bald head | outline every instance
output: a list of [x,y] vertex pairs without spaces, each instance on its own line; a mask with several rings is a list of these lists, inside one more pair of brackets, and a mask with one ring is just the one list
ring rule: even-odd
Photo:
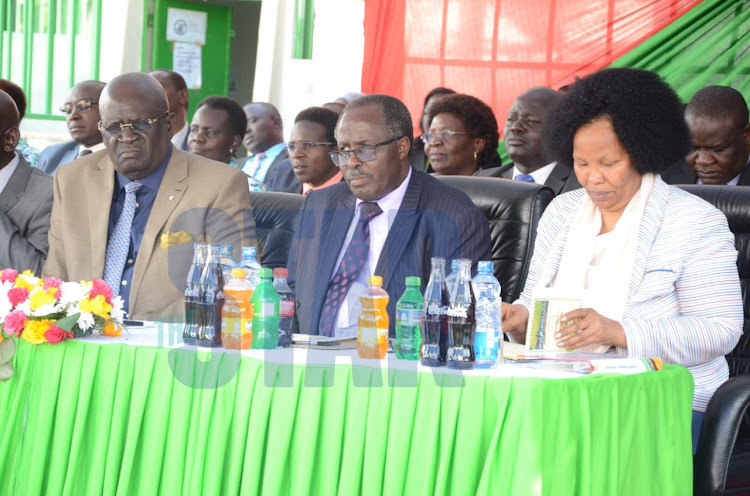
[[172,117],[168,110],[167,100],[163,90],[159,83],[149,75],[141,73],[126,73],[115,78],[105,86],[100,99],[99,108],[103,127],[102,136],[115,170],[131,180],[141,179],[157,169],[165,159],[171,147]]
[[247,127],[243,142],[248,151],[254,154],[264,152],[271,147],[279,143],[283,143],[283,126],[281,117],[276,107],[269,103],[265,102],[253,102],[245,106],[244,109],[247,120]]
[[743,127],[747,125],[749,120],[747,104],[742,94],[736,90],[732,88],[724,86],[710,86],[700,90],[692,97],[685,110],[686,117],[698,118],[696,117],[718,120],[723,120],[729,118],[738,126]]
[[18,127],[20,120],[19,113],[13,98],[3,91],[0,91],[0,133],[2,145],[0,152],[0,169],[6,166],[13,158],[20,135]]
[[504,129],[505,146],[509,156],[520,171],[529,174],[550,163],[544,151],[541,133],[542,128],[550,109],[560,101],[562,95],[553,89],[545,87],[534,87],[521,94],[515,101],[509,112]]
[[101,143],[102,139],[97,123],[101,120],[98,103],[105,83],[93,80],[86,80],[78,83],[71,89],[62,107],[66,114],[66,121],[70,135],[74,141],[88,147]]
[[179,73],[169,70],[159,69],[149,73],[149,75],[157,80],[162,87],[167,99],[169,106],[169,110],[175,114],[174,120],[175,128],[178,131],[183,128],[186,123],[189,99],[189,92],[185,80]]

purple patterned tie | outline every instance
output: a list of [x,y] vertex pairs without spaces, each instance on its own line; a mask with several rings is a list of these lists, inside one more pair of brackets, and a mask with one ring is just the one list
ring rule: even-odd
[[131,239],[131,229],[136,208],[136,194],[141,188],[144,185],[138,181],[134,181],[125,185],[126,194],[123,209],[119,219],[111,235],[106,249],[104,273],[103,278],[112,289],[115,295],[120,295],[120,284],[128,253]]
[[352,284],[359,276],[368,259],[369,249],[369,222],[383,212],[376,202],[363,202],[360,206],[360,217],[344,256],[333,279],[329,284],[325,297],[319,323],[319,335],[332,336],[338,312]]
[[528,182],[533,183],[535,182],[534,177],[529,174],[517,174],[514,179],[518,181]]

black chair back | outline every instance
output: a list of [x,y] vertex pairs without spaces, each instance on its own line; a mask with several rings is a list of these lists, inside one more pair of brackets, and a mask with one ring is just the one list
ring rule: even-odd
[[460,176],[436,176],[437,178],[467,194],[488,219],[492,246],[492,259],[494,266],[494,273],[501,284],[503,301],[512,302],[519,297],[527,276],[535,238],[538,222],[544,210],[555,196],[552,189],[543,185],[490,177]]
[[251,192],[251,199],[256,225],[256,234],[258,239],[259,255],[263,267],[286,267],[289,253],[299,212],[304,196],[298,194],[274,192]]

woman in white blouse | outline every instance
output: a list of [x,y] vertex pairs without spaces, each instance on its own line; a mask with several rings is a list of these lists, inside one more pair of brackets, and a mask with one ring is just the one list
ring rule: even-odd
[[691,145],[680,102],[673,90],[654,73],[631,69],[606,69],[576,82],[558,106],[550,112],[544,132],[545,145],[552,159],[572,167],[583,189],[561,195],[552,202],[540,221],[529,273],[521,298],[512,305],[503,304],[503,328],[514,341],[524,342],[531,295],[536,288],[552,287],[585,293],[584,307],[564,315],[563,320],[581,319],[561,329],[556,338],[560,347],[590,351],[609,351],[636,357],[660,357],[664,362],[682,364],[690,370],[696,380],[693,407],[693,441],[695,446],[706,406],[715,389],[729,377],[725,356],[734,348],[742,333],[742,302],[733,237],[724,215],[705,201],[663,182],[658,173],[685,158]]

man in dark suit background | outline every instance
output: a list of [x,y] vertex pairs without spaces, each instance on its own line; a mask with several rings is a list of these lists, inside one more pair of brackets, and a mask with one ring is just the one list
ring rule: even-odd
[[59,167],[72,161],[79,157],[98,151],[104,148],[101,134],[97,127],[100,117],[98,102],[105,83],[99,81],[90,80],[77,83],[70,91],[65,102],[60,109],[66,116],[66,121],[72,141],[49,146],[42,151],[36,167],[53,176]]
[[420,276],[424,287],[430,274],[430,257],[468,258],[475,262],[490,259],[490,240],[487,220],[465,194],[410,166],[410,151],[413,133],[411,116],[403,102],[387,95],[366,95],[355,100],[346,107],[336,127],[337,152],[332,153],[333,161],[341,168],[346,183],[339,183],[309,194],[303,203],[290,254],[290,284],[295,291],[300,332],[345,337],[356,336],[357,319],[360,309],[359,296],[367,284],[367,277],[373,274],[383,276],[384,286],[390,297],[388,308],[393,333],[395,322],[395,304],[404,291],[406,276]]
[[189,105],[189,94],[185,79],[178,73],[170,70],[160,69],[151,72],[148,74],[158,81],[164,90],[168,103],[170,112],[173,112],[174,133],[171,139],[172,144],[182,150],[189,151],[188,143],[189,125],[187,121],[187,116]]
[[563,97],[559,92],[546,87],[535,87],[521,94],[515,101],[509,112],[504,129],[504,141],[506,150],[513,163],[494,168],[479,171],[476,176],[499,177],[541,183],[550,187],[558,194],[581,188],[572,169],[549,161],[544,151],[541,133],[548,111]]
[[750,186],[750,175],[747,171],[750,154],[750,127],[747,104],[742,94],[732,88],[723,86],[710,86],[697,91],[686,107],[685,116],[693,141],[693,148],[686,158],[688,165],[680,164],[662,174],[662,179],[671,184],[702,184]]
[[20,136],[18,111],[13,99],[6,93],[0,90],[0,133],[2,137],[0,152],[0,240],[0,268],[14,268],[20,272],[29,269],[39,276],[48,254],[48,234],[53,197],[53,182],[50,176],[36,168],[32,168],[16,149]]
[[274,177],[278,166],[288,157],[283,138],[283,125],[281,117],[276,107],[269,103],[263,102],[248,103],[244,108],[247,119],[247,126],[243,144],[251,156],[243,159],[238,159],[238,166],[247,174],[255,179],[268,185],[268,180]]

